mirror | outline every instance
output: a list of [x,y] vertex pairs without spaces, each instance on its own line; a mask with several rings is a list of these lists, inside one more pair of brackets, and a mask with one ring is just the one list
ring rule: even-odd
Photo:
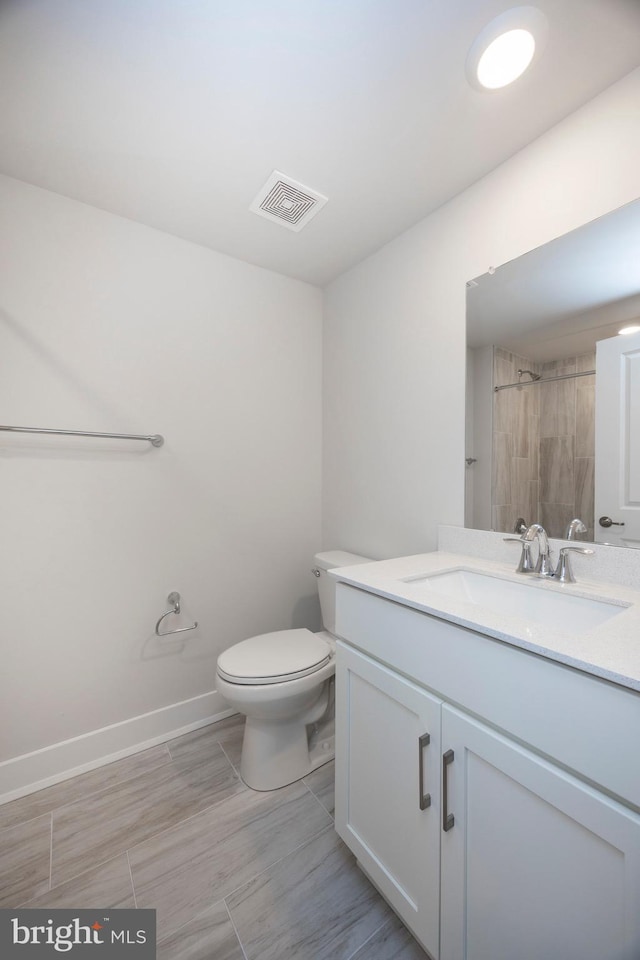
[[576,519],[570,539],[619,543],[594,515],[594,477],[608,470],[607,464],[595,462],[595,382],[596,342],[619,336],[621,328],[640,324],[640,201],[636,201],[467,283],[467,389],[465,526],[514,534],[519,522],[540,522],[552,537],[566,537],[570,522]]

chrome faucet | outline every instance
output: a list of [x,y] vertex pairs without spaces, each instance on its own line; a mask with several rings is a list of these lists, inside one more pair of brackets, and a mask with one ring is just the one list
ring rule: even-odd
[[513,532],[521,535],[525,533],[528,527],[528,525],[523,517],[519,517],[515,522]]
[[535,573],[542,577],[554,577],[554,572],[551,563],[549,544],[547,533],[542,525],[538,523],[532,523],[523,535],[523,541],[528,542],[532,542],[537,538],[539,549],[538,558],[534,570]]
[[[542,577],[553,577],[554,573],[551,563],[548,536],[542,524],[534,523],[524,530],[520,538],[504,538],[505,542],[519,542],[523,548],[516,572],[525,573],[534,573]],[[539,550],[537,560],[534,565],[530,552],[532,544],[537,538]]]
[[[552,565],[551,560],[548,536],[543,526],[537,523],[532,523],[520,538],[504,538],[505,542],[516,542],[521,544],[522,552],[516,572],[527,573],[534,573],[541,577],[552,578],[561,583],[575,583],[570,563],[570,553],[577,553],[587,556],[595,554],[593,549],[570,546],[560,548],[558,563],[555,569]],[[535,566],[530,554],[532,544],[537,539],[540,548]]]
[[573,518],[567,526],[565,532],[565,539],[570,540],[576,540],[576,533],[584,533],[588,531],[583,521],[579,518]]

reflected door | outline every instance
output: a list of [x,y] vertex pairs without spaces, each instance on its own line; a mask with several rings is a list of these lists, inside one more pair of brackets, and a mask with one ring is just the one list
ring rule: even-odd
[[612,338],[598,342],[596,352],[596,446],[595,469],[595,537],[597,541],[640,548],[640,333]]

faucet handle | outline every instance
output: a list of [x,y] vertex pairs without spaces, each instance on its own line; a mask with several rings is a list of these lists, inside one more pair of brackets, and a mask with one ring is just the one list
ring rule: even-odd
[[596,552],[590,548],[583,548],[579,547],[565,546],[560,549],[557,567],[553,575],[556,580],[563,583],[572,583],[576,582],[571,567],[569,553],[578,553],[584,555],[592,555]]
[[530,552],[531,546],[533,541],[527,540],[522,537],[505,537],[502,541],[509,543],[517,543],[521,545],[522,549],[519,563],[515,572],[524,573],[534,572],[534,565],[531,558]]

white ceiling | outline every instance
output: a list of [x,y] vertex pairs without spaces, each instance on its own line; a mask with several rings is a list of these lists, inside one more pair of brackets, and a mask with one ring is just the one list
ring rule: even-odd
[[[501,0],[0,0],[0,172],[285,274],[323,285],[468,186],[640,63],[640,2],[636,0],[535,0],[550,21],[547,45],[534,67],[511,87],[490,94],[472,90],[465,78],[465,57],[476,35],[490,19],[512,5]],[[254,196],[275,168],[330,199],[305,230],[297,234],[248,211]]]

